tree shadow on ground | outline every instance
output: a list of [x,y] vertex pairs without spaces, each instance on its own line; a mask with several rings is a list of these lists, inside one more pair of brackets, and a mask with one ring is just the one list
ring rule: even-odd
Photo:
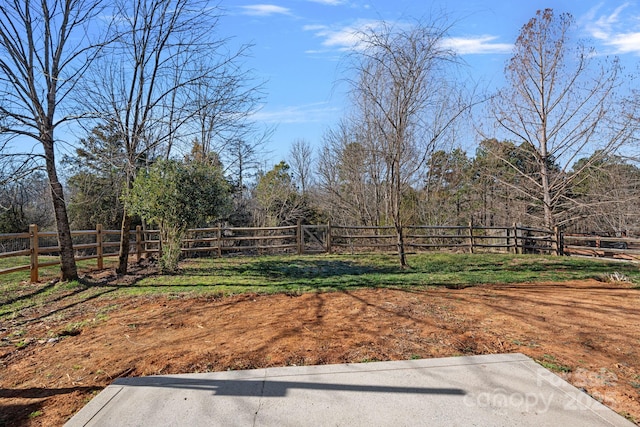
[[401,274],[403,270],[399,267],[391,266],[380,266],[364,265],[353,261],[333,260],[301,259],[297,258],[290,261],[280,260],[257,260],[253,262],[240,265],[228,266],[221,268],[217,266],[205,267],[188,267],[181,270],[181,274],[187,276],[209,274],[229,276],[245,276],[250,275],[281,279],[294,278],[324,278],[347,275],[380,274]]
[[101,390],[101,387],[91,386],[77,386],[79,387],[55,388],[42,388],[38,387],[32,388],[18,388],[14,389],[0,388],[0,398],[35,398],[33,399],[50,397],[56,395],[74,393],[74,392],[91,393]]
[[24,300],[32,298],[47,291],[51,289],[58,283],[54,280],[48,282],[41,286],[39,286],[31,292],[20,293],[20,294],[12,298],[9,298],[5,300],[0,300],[0,306],[13,304],[13,303]]
[[[125,278],[111,275],[106,278],[95,279],[89,274],[72,283],[78,283],[71,289],[68,282],[52,282],[47,287],[51,294],[43,299],[33,299],[29,304],[23,305],[13,311],[5,313],[3,318],[13,318],[10,322],[12,327],[21,326],[40,321],[51,316],[65,311],[116,291],[124,287],[134,287],[140,280],[158,273],[152,269],[145,269],[130,275]],[[29,295],[22,298],[16,298],[15,302],[28,299]],[[60,288],[57,293],[55,287]],[[39,295],[45,291],[38,291]],[[18,313],[21,314],[15,318]]]

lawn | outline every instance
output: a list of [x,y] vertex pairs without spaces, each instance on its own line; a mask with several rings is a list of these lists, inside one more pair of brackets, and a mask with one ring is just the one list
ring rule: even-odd
[[[640,270],[636,264],[594,259],[546,256],[502,254],[463,254],[426,253],[408,256],[410,268],[401,268],[393,254],[378,254],[296,256],[292,255],[249,257],[199,258],[183,261],[179,272],[173,275],[155,275],[153,269],[134,275],[133,279],[116,285],[110,280],[99,280],[105,273],[93,270],[96,261],[83,261],[79,263],[82,278],[79,282],[53,283],[58,267],[49,267],[41,271],[41,283],[28,284],[28,272],[18,272],[0,276],[0,318],[14,315],[21,310],[45,304],[49,301],[64,298],[79,301],[101,295],[113,297],[156,294],[211,294],[227,296],[246,293],[272,294],[277,293],[301,293],[319,291],[341,291],[360,288],[446,287],[461,288],[487,283],[496,284],[524,283],[593,279],[608,281],[615,274],[635,284],[640,284]],[[0,259],[0,269],[29,261],[11,259]],[[116,260],[110,259],[107,265],[113,267]]]
[[96,394],[117,377],[313,364],[342,363],[518,352],[530,357],[633,421],[640,420],[639,288],[640,273],[636,264],[590,259],[520,255],[428,253],[408,256],[411,268],[401,269],[393,255],[341,255],[202,258],[184,261],[178,274],[158,276],[153,263],[132,264],[130,276],[116,276],[112,269],[92,270],[93,262],[81,263],[82,280],[66,283],[54,281],[55,267],[49,270],[47,279],[35,284],[28,283],[28,271],[0,277],[0,425],[61,425]]

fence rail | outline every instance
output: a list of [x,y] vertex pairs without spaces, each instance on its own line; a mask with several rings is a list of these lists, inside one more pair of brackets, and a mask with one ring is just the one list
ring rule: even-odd
[[[396,250],[398,243],[394,227],[350,226],[328,224],[306,225],[299,223],[293,226],[275,227],[221,227],[190,229],[182,243],[182,251],[187,256],[222,256],[229,253],[262,254],[273,253],[351,253],[378,250]],[[515,224],[505,227],[487,227],[471,223],[463,226],[434,226],[414,225],[402,227],[407,251],[451,250],[473,252],[485,251],[519,253],[540,253],[561,254],[563,250],[560,233]],[[40,268],[59,264],[59,260],[43,259],[42,255],[58,255],[59,248],[55,232],[39,232],[37,225],[31,225],[28,233],[0,234],[0,259],[21,256],[29,256],[29,264],[18,265],[0,270],[0,275],[30,269],[30,281],[38,281]],[[72,230],[76,260],[97,260],[96,265],[98,269],[104,268],[104,258],[118,256],[120,230],[103,230],[100,224],[94,230]],[[148,230],[138,227],[130,232],[130,252],[138,261],[146,256],[159,253],[161,249],[159,230]],[[638,250],[640,255],[640,239],[636,239]]]
[[573,234],[564,234],[562,237],[562,244],[564,253],[570,255],[600,257],[629,260],[636,260],[640,259],[640,239],[628,237],[616,237],[595,235]]

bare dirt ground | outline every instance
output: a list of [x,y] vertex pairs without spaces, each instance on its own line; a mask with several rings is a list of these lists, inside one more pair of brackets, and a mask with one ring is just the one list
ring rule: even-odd
[[[462,289],[376,289],[294,295],[248,295],[229,297],[140,297],[96,299],[59,311],[55,302],[0,326],[0,425],[61,425],[116,377],[243,369],[275,366],[320,364],[441,357],[457,355],[521,352],[539,361],[576,386],[637,423],[640,417],[640,291],[623,284],[582,281],[544,284],[487,285]],[[15,338],[16,327],[23,332]]]

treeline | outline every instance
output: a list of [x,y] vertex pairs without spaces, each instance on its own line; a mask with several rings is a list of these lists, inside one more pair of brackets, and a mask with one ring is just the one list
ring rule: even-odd
[[[514,222],[545,227],[543,204],[530,194],[538,188],[540,179],[530,147],[526,142],[516,146],[512,141],[483,140],[471,157],[461,148],[434,151],[426,160],[414,183],[404,189],[402,201],[403,223],[408,224],[445,225],[466,225],[469,221],[488,226],[504,226]],[[586,158],[581,158],[566,172],[554,161],[549,166],[553,177],[573,183],[565,189],[563,196],[566,200],[554,209],[556,224],[567,231],[582,232],[598,231],[615,235],[631,231],[640,232],[637,213],[640,201],[640,170],[636,164],[613,154],[607,155],[597,152]],[[389,188],[376,169],[377,165],[365,157],[361,148],[356,144],[348,144],[333,152],[325,146],[323,152],[325,162],[329,154],[336,160],[329,176],[322,167],[312,190],[316,209],[339,224],[387,225],[391,223]]]
[[[571,15],[542,9],[523,26],[505,68],[505,85],[492,93],[482,93],[466,74],[464,63],[450,44],[450,22],[438,17],[409,24],[380,22],[354,34],[355,46],[342,62],[341,79],[348,85],[348,105],[340,122],[326,132],[319,145],[302,140],[294,141],[288,157],[271,168],[260,167],[262,154],[271,134],[251,120],[264,99],[263,89],[241,65],[249,46],[232,49],[226,39],[215,35],[220,10],[204,0],[77,1],[49,0],[36,4],[15,2],[0,10],[0,149],[0,231],[23,231],[30,222],[57,229],[63,279],[77,278],[70,230],[92,228],[98,223],[121,231],[118,273],[127,274],[130,229],[136,224],[159,226],[167,255],[187,228],[225,223],[231,226],[281,226],[303,222],[394,227],[400,264],[406,265],[403,230],[407,224],[466,225],[470,221],[489,226],[520,222],[533,226],[614,233],[636,232],[637,225],[639,170],[629,152],[637,143],[640,101],[618,59],[596,55],[592,47],[571,38],[574,21]],[[86,130],[62,159],[56,157],[61,146],[56,131],[73,121]],[[43,152],[9,150],[14,138],[31,138]],[[481,141],[469,152],[458,147],[471,146],[469,137]],[[93,24],[96,28],[89,38],[82,30]],[[176,259],[165,259],[168,270],[174,267]],[[104,16],[114,17],[106,26]]]
[[[249,167],[242,187],[230,174],[223,176],[228,190],[216,203],[220,208],[215,216],[202,218],[195,226],[211,226],[221,223],[231,226],[272,226],[295,225],[299,219],[311,224],[322,224],[383,226],[392,224],[389,188],[379,170],[379,165],[368,158],[366,150],[356,142],[336,144],[329,132],[321,149],[314,151],[309,141],[295,141],[286,160],[267,171]],[[467,225],[469,221],[488,226],[509,225],[514,222],[544,227],[544,208],[522,190],[524,176],[534,177],[531,149],[527,144],[517,145],[509,141],[484,140],[472,157],[460,148],[434,151],[427,159],[414,184],[403,189],[402,210],[405,224],[442,225]],[[558,224],[568,231],[609,233],[615,235],[640,233],[638,214],[640,210],[640,167],[621,156],[594,153],[591,157],[578,160],[567,174],[576,178],[565,194],[575,208],[560,212]],[[75,155],[64,158],[70,224],[73,229],[93,229],[97,223],[108,229],[117,229],[121,226],[123,210],[123,177],[117,166],[123,162],[121,143],[111,137],[100,140],[95,136],[104,134],[95,129],[90,140],[83,140]],[[53,216],[47,194],[47,182],[40,173],[0,187],[3,200],[10,201],[0,217],[0,231],[4,233],[26,231],[30,223],[37,223],[44,229],[53,227]],[[185,163],[202,162],[206,157],[208,166],[222,175],[225,168],[215,153],[203,154],[200,144],[194,144],[192,153],[180,159]],[[508,153],[509,164],[494,156],[495,152]],[[550,169],[555,174],[564,174],[558,164],[552,163]],[[141,225],[141,218],[136,217],[133,225]],[[151,165],[158,159],[149,159],[147,165]],[[586,170],[581,166],[585,163],[591,164]]]

